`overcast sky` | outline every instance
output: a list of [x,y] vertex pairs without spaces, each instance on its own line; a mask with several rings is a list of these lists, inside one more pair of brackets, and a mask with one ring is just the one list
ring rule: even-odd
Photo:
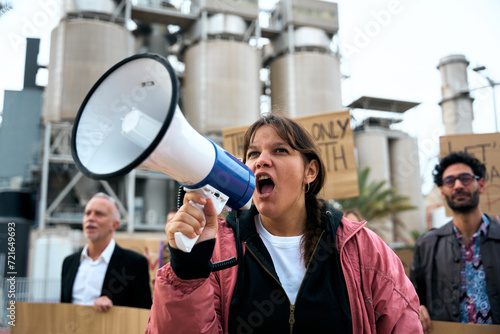
[[[342,54],[342,73],[349,77],[343,80],[342,88],[343,104],[347,105],[363,95],[420,102],[419,106],[407,112],[398,127],[423,142],[435,142],[435,149],[426,148],[421,154],[422,174],[429,174],[427,161],[438,154],[437,136],[445,134],[438,103],[441,99],[441,83],[440,74],[436,67],[442,57],[454,54],[463,54],[470,62],[470,68],[483,65],[488,68],[483,72],[496,81],[500,81],[500,0],[338,0],[340,27],[338,36]],[[26,37],[42,38],[39,59],[40,65],[47,65],[49,60],[50,32],[59,20],[59,8],[62,0],[10,0],[14,8],[0,17],[0,89],[0,105],[3,106],[3,90],[22,90],[22,85]],[[478,133],[495,132],[491,88],[485,88],[474,91],[474,131]],[[469,71],[469,81],[471,89],[487,85],[486,80],[477,73]],[[41,85],[47,82],[46,73],[40,71],[38,81]],[[500,104],[500,87],[497,87],[497,100]]]
[[[432,186],[431,171],[438,153],[438,135],[444,135],[444,130],[439,103],[441,99],[441,77],[437,66],[441,58],[453,54],[462,54],[470,61],[468,77],[471,89],[487,85],[487,81],[471,69],[480,65],[488,67],[483,73],[500,83],[500,0],[478,0],[474,1],[458,0],[366,0],[361,1],[338,0],[340,22],[339,37],[343,52],[342,67],[343,73],[351,77],[343,82],[343,101],[346,105],[363,95],[413,101],[422,103],[407,112],[399,126],[404,131],[418,138],[420,143],[421,169],[428,190]],[[474,117],[473,130],[477,133],[495,132],[492,92],[490,87],[474,91]],[[500,104],[500,87],[496,87],[497,100]]]

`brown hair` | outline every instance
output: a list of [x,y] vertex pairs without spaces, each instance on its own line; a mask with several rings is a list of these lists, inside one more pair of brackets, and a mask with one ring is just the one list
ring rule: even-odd
[[314,248],[320,236],[323,229],[324,223],[323,201],[317,198],[318,194],[324,186],[326,176],[326,172],[324,164],[322,160],[320,151],[315,141],[308,131],[296,121],[287,116],[274,113],[262,115],[256,122],[254,122],[246,132],[244,138],[244,149],[245,155],[243,159],[244,164],[247,158],[246,154],[256,131],[261,127],[265,125],[269,125],[275,130],[279,137],[286,141],[291,147],[302,155],[305,165],[314,160],[318,161],[318,176],[306,187],[305,200],[307,213],[306,232],[301,242],[304,261],[306,267],[314,251]]

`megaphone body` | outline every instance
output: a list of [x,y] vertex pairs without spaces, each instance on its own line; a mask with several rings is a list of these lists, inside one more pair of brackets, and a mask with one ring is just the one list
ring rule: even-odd
[[[129,172],[134,168],[158,172],[168,175],[181,184],[186,191],[196,191],[212,199],[218,214],[225,208],[237,210],[249,208],[255,187],[255,177],[249,168],[209,139],[205,138],[190,126],[177,105],[178,91],[177,77],[169,62],[163,57],[153,54],[141,54],[124,59],[105,73],[92,88],[84,100],[75,120],[71,144],[73,157],[78,168],[87,176],[94,179],[112,179]],[[175,239],[179,248],[188,253],[198,238],[190,239],[178,231]],[[203,207],[198,207],[203,214]]]

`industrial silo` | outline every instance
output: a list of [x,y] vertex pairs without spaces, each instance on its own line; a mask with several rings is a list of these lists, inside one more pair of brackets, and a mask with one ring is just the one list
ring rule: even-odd
[[426,221],[424,201],[421,188],[422,186],[420,170],[419,152],[417,139],[404,134],[389,141],[392,187],[396,189],[397,194],[408,197],[411,204],[415,209],[397,213],[393,216],[395,241],[413,244],[416,240],[413,239],[412,232],[416,231],[420,233],[426,230]]
[[469,63],[463,55],[451,55],[441,58],[438,68],[440,71],[442,84],[441,88],[442,92],[442,99],[440,103],[442,110],[443,122],[445,126],[445,131],[447,135],[457,134],[472,133],[473,110],[472,106],[473,98],[470,97],[468,84],[467,69]]
[[[77,169],[73,165],[70,147],[70,138],[72,124],[85,97],[96,82],[108,69],[128,55],[130,42],[130,35],[125,25],[125,20],[116,2],[111,0],[95,1],[61,1],[62,13],[60,23],[52,30],[48,71],[49,78],[43,97],[42,119],[45,125],[44,133],[39,218],[41,229],[45,228],[45,222],[66,222],[78,223],[82,220],[77,216],[78,204],[84,204],[99,188],[98,182],[94,180],[81,179]],[[72,186],[74,190],[73,196],[66,196]]]
[[223,129],[251,124],[259,115],[259,103],[260,91],[259,72],[260,64],[258,52],[245,42],[226,40],[203,40],[187,50],[184,61],[186,66],[184,75],[183,104],[182,110],[190,124],[201,133],[208,134],[220,133]]
[[44,122],[73,121],[84,98],[99,77],[113,65],[127,56],[129,32],[125,27],[122,19],[113,16],[113,11],[116,6],[113,1],[74,1],[65,3],[65,15],[51,33],[50,60],[48,69],[49,73],[49,79],[44,98],[42,117]]
[[[369,166],[370,170],[367,181],[367,185],[373,182],[377,182],[386,181],[386,187],[390,186],[391,179],[389,142],[387,132],[377,127],[373,127],[365,125],[363,131],[354,132],[354,144],[356,148],[358,167],[359,171],[363,170]],[[370,221],[371,227],[384,241],[389,242],[393,241],[393,227],[390,218],[382,218],[375,221]]]
[[296,1],[280,1],[274,10],[271,20],[271,24],[283,29],[275,36],[270,36],[271,43],[265,46],[264,51],[265,63],[268,67],[270,72],[270,90],[272,110],[282,110],[295,117],[342,110],[340,61],[335,51],[331,46],[333,37],[338,29],[338,21],[337,4],[318,1]]
[[182,58],[185,65],[182,94],[182,109],[189,123],[202,134],[209,136],[220,136],[223,129],[240,126],[249,125],[259,116],[261,87],[259,79],[260,59],[259,50],[249,44],[250,32],[258,16],[258,1],[231,2],[231,6],[221,6],[225,2],[207,1],[196,1],[194,7],[201,12],[201,18],[190,28],[189,32],[185,37],[185,51]]

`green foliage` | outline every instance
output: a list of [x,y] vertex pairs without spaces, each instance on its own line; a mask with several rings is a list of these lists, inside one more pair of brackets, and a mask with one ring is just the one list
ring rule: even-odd
[[370,169],[367,167],[358,173],[359,197],[337,200],[332,203],[334,207],[342,211],[350,209],[356,209],[362,214],[364,219],[370,221],[386,217],[392,214],[416,208],[410,204],[407,196],[397,194],[396,189],[386,186],[386,181],[374,181],[369,184],[367,182]]
[[14,8],[11,2],[9,1],[0,1],[0,17],[8,11]]
[[418,241],[417,240],[423,233],[417,230],[413,230],[410,232],[414,242]]

